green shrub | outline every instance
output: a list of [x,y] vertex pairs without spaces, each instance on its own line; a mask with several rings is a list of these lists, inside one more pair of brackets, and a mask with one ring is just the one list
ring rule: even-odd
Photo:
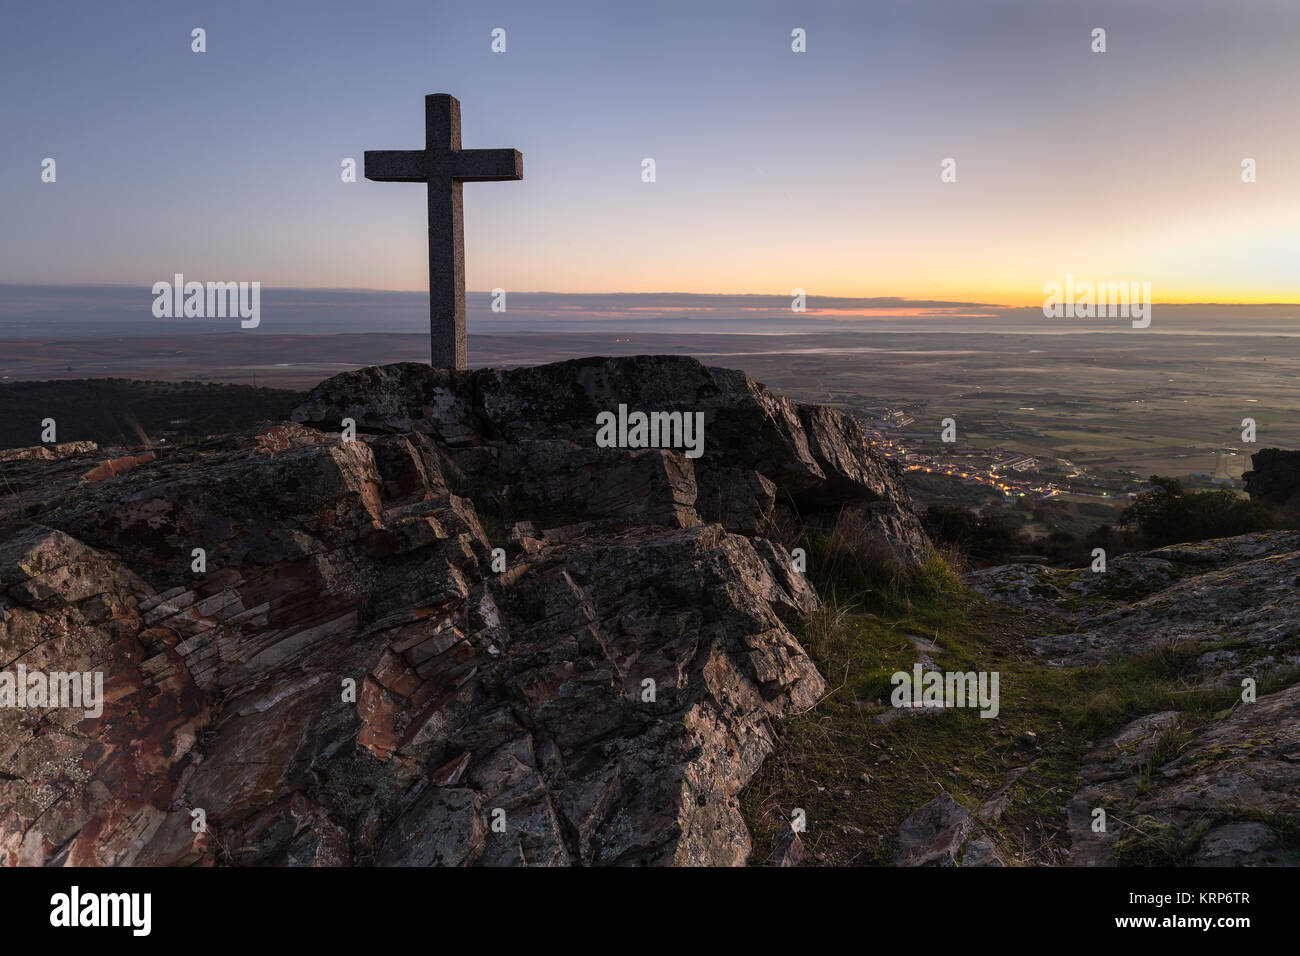
[[1152,547],[1231,536],[1275,528],[1277,521],[1271,510],[1263,503],[1245,498],[1227,490],[1186,492],[1177,479],[1152,476],[1150,480],[1152,488],[1138,497],[1121,515],[1121,524],[1136,530],[1147,546]]

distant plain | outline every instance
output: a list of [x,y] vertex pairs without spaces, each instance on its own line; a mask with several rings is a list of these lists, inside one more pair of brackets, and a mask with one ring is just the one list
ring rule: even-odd
[[[1117,332],[1051,335],[1003,333],[866,331],[854,330],[775,334],[614,331],[510,332],[470,335],[469,346],[473,366],[526,365],[592,355],[687,354],[711,365],[741,369],[779,393],[867,414],[870,409],[902,408],[914,421],[904,429],[921,442],[938,435],[942,418],[956,419],[960,443],[1063,458],[1094,469],[1132,468],[1140,474],[1200,474],[1239,478],[1251,451],[1263,446],[1300,447],[1300,338],[1290,335]],[[235,333],[0,338],[0,381],[110,377],[235,383],[303,390],[344,369],[402,361],[427,361],[428,335],[416,333],[279,334],[257,329],[257,334]],[[1241,441],[1242,419],[1256,421],[1259,445]]]

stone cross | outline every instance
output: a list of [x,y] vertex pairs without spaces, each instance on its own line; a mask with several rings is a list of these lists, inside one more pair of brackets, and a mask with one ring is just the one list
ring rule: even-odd
[[466,307],[464,270],[462,182],[517,180],[523,179],[521,152],[513,149],[461,149],[460,102],[450,94],[430,94],[425,97],[426,137],[424,150],[364,151],[364,173],[367,179],[383,182],[420,182],[427,183],[431,353],[433,367],[466,368]]

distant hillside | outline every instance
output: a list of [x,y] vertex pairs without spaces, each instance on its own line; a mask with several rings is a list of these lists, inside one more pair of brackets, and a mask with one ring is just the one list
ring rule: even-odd
[[137,429],[153,440],[165,437],[170,442],[243,429],[263,420],[280,418],[302,398],[302,393],[280,389],[188,381],[178,382],[149,381],[110,378],[17,382],[0,385],[0,449],[41,444],[42,420],[52,418],[56,421],[58,442],[92,440],[104,445],[141,444]]

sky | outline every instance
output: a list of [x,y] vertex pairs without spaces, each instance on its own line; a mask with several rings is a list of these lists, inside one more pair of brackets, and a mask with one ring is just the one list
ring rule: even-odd
[[[422,147],[424,94],[449,91],[462,101],[464,147],[517,147],[524,155],[524,181],[465,185],[467,288],[570,293],[660,292],[887,297],[1025,306],[1042,303],[1044,283],[1065,279],[1150,282],[1159,302],[1300,302],[1300,55],[1300,4],[1290,0],[989,0],[892,0],[888,2],[376,2],[165,2],[9,4],[0,24],[0,283],[151,285],[174,275],[285,288],[422,290],[428,287],[423,185],[340,181],[340,162],[368,150]],[[207,52],[191,52],[192,28],[205,29]],[[56,160],[57,181],[41,182],[43,158]],[[1242,183],[1241,163],[1254,158],[1258,181]],[[806,53],[791,51],[793,29],[806,30]],[[1091,51],[1095,27],[1106,29],[1106,53]],[[940,181],[944,159],[956,159],[956,182]],[[506,52],[491,51],[493,29],[505,29]],[[655,160],[655,182],[642,182],[643,159]]]

